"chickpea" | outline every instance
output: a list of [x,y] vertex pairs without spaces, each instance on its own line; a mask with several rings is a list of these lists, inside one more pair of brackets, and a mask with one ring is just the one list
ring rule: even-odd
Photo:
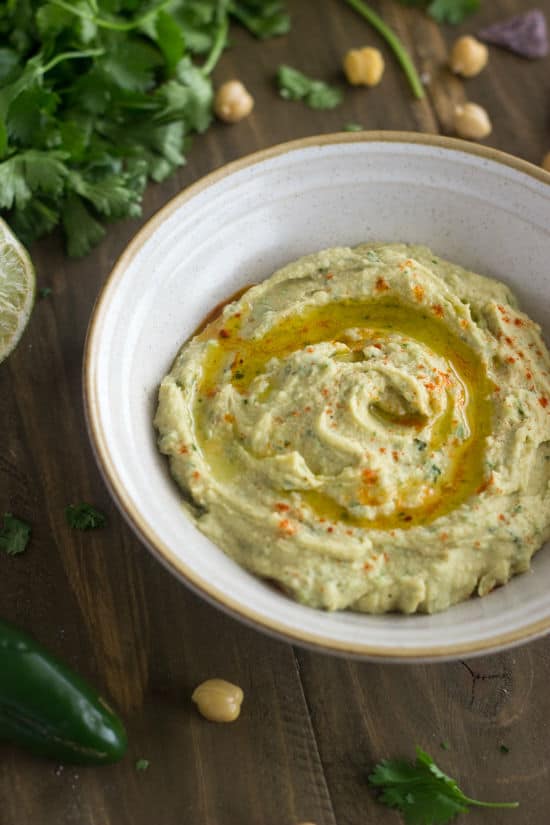
[[202,716],[210,721],[219,722],[233,722],[239,717],[244,695],[242,689],[238,686],[221,679],[214,678],[205,681],[196,687],[192,695],[192,701],[196,703]]
[[254,100],[243,84],[237,80],[231,80],[221,85],[216,93],[214,101],[214,110],[218,118],[229,123],[234,123],[239,121],[249,115],[254,106]]
[[366,47],[359,49],[353,49],[348,51],[343,60],[343,68],[348,82],[353,85],[364,85],[372,87],[378,84],[381,80],[385,66],[384,59],[381,53],[378,49],[370,47]]
[[544,157],[541,164],[543,169],[550,172],[550,152],[548,152]]
[[489,53],[487,46],[472,36],[462,36],[456,40],[451,52],[450,59],[450,68],[454,73],[467,78],[473,77],[480,73],[488,63]]
[[456,134],[461,137],[474,140],[480,140],[487,137],[492,132],[492,125],[486,110],[477,104],[469,102],[468,103],[456,105],[454,115],[454,126]]

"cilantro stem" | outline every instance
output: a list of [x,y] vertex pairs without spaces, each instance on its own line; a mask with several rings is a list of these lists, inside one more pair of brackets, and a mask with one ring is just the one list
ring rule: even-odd
[[[107,20],[93,13],[89,13],[85,10],[80,8],[76,8],[70,3],[63,0],[51,0],[52,4],[61,8],[79,17],[93,22],[98,27],[121,32],[127,32],[138,27],[160,11],[164,9],[170,4],[171,0],[165,0],[147,11],[146,13],[132,21],[125,22],[125,23]],[[97,9],[97,4],[93,4]]]
[[469,798],[464,795],[464,800],[470,805],[481,807],[492,808],[498,808],[513,809],[519,807],[519,802],[498,802],[500,803],[485,802]]
[[223,5],[219,7],[219,15],[220,20],[218,29],[209,54],[203,65],[201,70],[204,75],[208,75],[213,71],[227,43],[229,24],[227,13]]
[[376,12],[366,3],[361,0],[345,0],[350,6],[369,22],[376,31],[384,38],[395,55],[405,74],[416,98],[421,100],[424,96],[424,90],[416,69],[405,47],[400,39]]
[[40,69],[38,74],[42,75],[48,72],[58,64],[66,60],[100,56],[105,53],[104,49],[98,48],[100,49],[92,49],[81,51],[77,51],[65,52],[58,55]]

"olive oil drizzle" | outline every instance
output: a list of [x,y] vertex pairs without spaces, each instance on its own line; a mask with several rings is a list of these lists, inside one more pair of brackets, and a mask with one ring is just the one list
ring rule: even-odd
[[[209,342],[204,356],[202,378],[199,389],[200,403],[194,405],[200,446],[215,471],[220,470],[226,479],[234,475],[229,467],[223,468],[223,445],[205,436],[203,415],[206,400],[217,392],[224,372],[229,371],[234,388],[246,398],[252,380],[263,372],[268,361],[274,357],[282,359],[301,349],[326,341],[333,342],[343,341],[352,351],[357,351],[373,340],[381,340],[390,335],[408,336],[444,360],[457,392],[455,400],[449,392],[446,410],[432,425],[428,450],[433,453],[453,437],[454,401],[459,402],[468,437],[452,446],[452,468],[430,486],[421,505],[410,509],[399,507],[392,514],[369,519],[356,517],[323,492],[299,491],[300,500],[320,519],[355,527],[384,530],[407,529],[419,524],[427,524],[455,509],[477,492],[485,480],[484,445],[491,430],[493,409],[491,398],[494,387],[487,375],[484,362],[466,341],[426,307],[409,305],[390,297],[358,302],[344,301],[307,307],[298,314],[287,314],[276,322],[263,337],[249,337],[246,330],[253,325],[253,311],[241,300],[235,313],[217,317],[203,328],[197,339]],[[422,419],[393,418],[382,412],[385,425],[391,428],[409,427],[416,436],[425,423]],[[352,343],[345,332],[352,329],[357,333]],[[274,489],[274,495],[286,495]]]

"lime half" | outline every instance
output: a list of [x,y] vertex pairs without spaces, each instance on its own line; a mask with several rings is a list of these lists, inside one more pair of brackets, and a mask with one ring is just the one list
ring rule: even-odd
[[26,250],[13,234],[4,221],[0,218],[0,363],[12,352],[17,345],[26,327],[33,307],[35,292],[35,273],[31,260]]

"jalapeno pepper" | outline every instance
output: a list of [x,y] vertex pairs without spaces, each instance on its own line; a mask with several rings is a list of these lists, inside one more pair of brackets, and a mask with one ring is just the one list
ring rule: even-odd
[[34,638],[0,620],[0,738],[26,747],[35,753],[67,763],[98,764],[115,762],[124,756],[127,745],[126,733],[122,722],[102,698],[79,676],[50,654]]

